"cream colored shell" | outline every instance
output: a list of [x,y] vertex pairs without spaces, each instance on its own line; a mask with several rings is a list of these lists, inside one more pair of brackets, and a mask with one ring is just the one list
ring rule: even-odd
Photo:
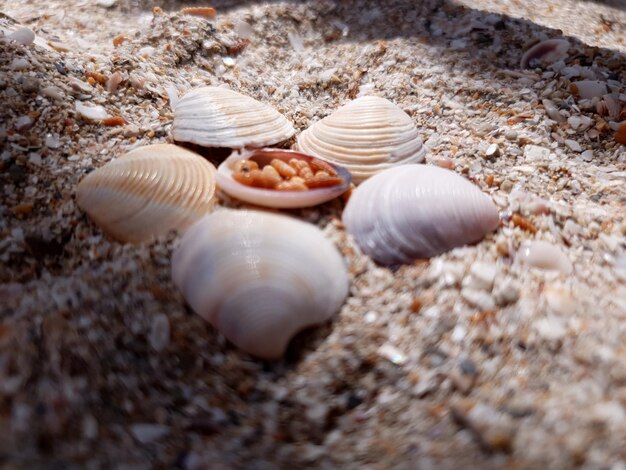
[[114,238],[124,242],[139,243],[172,230],[183,231],[194,222],[212,210],[215,194],[215,168],[212,164],[193,152],[171,144],[159,144],[138,148],[92,172],[81,181],[77,190],[77,203],[97,225]]
[[348,276],[341,254],[316,226],[285,216],[257,211],[219,210],[207,216],[188,230],[172,257],[172,279],[192,308],[239,348],[253,355],[264,358],[277,358],[283,354],[291,338],[299,331],[307,327],[325,322],[339,310],[348,293]]
[[249,147],[265,147],[288,139],[296,132],[291,123],[275,109],[250,97],[225,88],[215,87],[202,87],[190,91],[181,98],[175,106],[172,133],[176,141],[193,143],[201,146],[238,148]]
[[408,115],[392,102],[380,97],[366,96],[350,102],[329,116],[316,123],[300,135],[297,141],[298,150],[327,160],[347,168],[353,176],[353,182],[358,183],[377,173],[395,165],[420,162],[424,159],[425,151],[416,126]]

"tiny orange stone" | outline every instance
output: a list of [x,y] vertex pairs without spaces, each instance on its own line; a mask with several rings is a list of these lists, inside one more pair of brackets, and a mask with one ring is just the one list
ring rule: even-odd
[[181,10],[180,9],[180,13],[190,15],[203,17],[210,18],[215,18],[217,13],[215,8],[209,7],[188,7]]
[[534,234],[537,230],[535,226],[527,219],[518,214],[513,214],[512,219],[514,226],[519,227],[523,230],[527,231]]
[[626,121],[622,122],[615,135],[615,140],[616,142],[621,144],[626,145]]
[[113,42],[114,47],[117,47],[121,45],[126,39],[124,35],[123,34],[117,35],[119,36],[114,37]]
[[126,121],[120,116],[112,116],[106,118],[102,120],[102,123],[106,126],[122,126],[126,124]]

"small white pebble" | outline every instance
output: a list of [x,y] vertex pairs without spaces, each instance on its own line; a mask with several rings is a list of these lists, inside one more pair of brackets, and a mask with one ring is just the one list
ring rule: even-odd
[[570,139],[568,139],[564,141],[565,145],[571,150],[577,152],[581,152],[582,150],[582,148],[579,143],[575,141]]
[[51,98],[55,100],[61,100],[65,97],[64,96],[63,92],[57,87],[53,86],[49,86],[42,89],[41,92],[42,95],[48,98]]
[[170,339],[170,326],[168,317],[163,314],[158,314],[153,319],[149,339],[151,347],[157,351],[162,351],[168,346]]
[[288,38],[289,42],[294,50],[294,51],[299,52],[305,51],[304,50],[304,46],[301,38],[297,33],[293,32],[288,32]]
[[99,121],[107,118],[108,114],[102,106],[96,105],[87,104],[80,101],[76,101],[75,105],[76,111],[80,116],[88,120]]
[[34,152],[30,152],[29,155],[28,162],[36,166],[40,166],[42,163],[42,158],[40,154]]
[[23,116],[22,116],[17,119],[15,124],[15,128],[20,132],[26,131],[30,129],[34,123],[34,120],[29,116],[25,115]]
[[401,351],[394,346],[390,344],[383,344],[378,350],[378,354],[382,357],[397,365],[401,365],[405,364],[407,360],[407,356]]
[[35,33],[31,29],[27,28],[20,28],[7,36],[8,41],[14,41],[19,44],[27,46],[33,43],[35,39]]
[[135,424],[130,427],[130,431],[134,438],[138,440],[139,442],[144,444],[159,440],[166,436],[170,432],[170,428],[164,425],[156,424],[142,423],[144,424]]
[[461,297],[471,306],[478,308],[482,310],[492,310],[495,306],[495,302],[492,296],[486,292],[467,288],[463,288],[461,291]]
[[591,150],[587,150],[583,152],[582,151],[581,157],[584,161],[589,162],[591,162],[593,159],[593,151]]
[[54,150],[60,148],[62,144],[58,136],[56,135],[51,134],[47,134],[45,140],[45,146],[50,149]]
[[30,65],[28,61],[24,58],[14,58],[9,67],[11,70],[18,71],[26,70],[29,66]]

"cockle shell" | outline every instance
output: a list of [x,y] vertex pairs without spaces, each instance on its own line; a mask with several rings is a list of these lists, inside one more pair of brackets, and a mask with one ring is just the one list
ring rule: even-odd
[[205,147],[225,147],[232,148],[255,147],[265,147],[289,139],[295,132],[293,125],[275,109],[252,98],[228,89],[219,87],[204,87],[191,90],[175,104],[172,134],[176,141],[193,143]]
[[432,257],[453,248],[479,241],[489,232],[495,230],[499,223],[498,210],[490,198],[474,185],[456,173],[436,166],[414,164],[389,169],[367,180],[354,191],[344,211],[343,220],[347,230],[352,235],[363,252],[382,264],[389,265],[410,262],[415,259]]
[[221,210],[207,216],[187,231],[173,255],[172,264],[172,278],[192,308],[239,348],[253,355],[264,358],[277,358],[283,354],[291,338],[300,330],[326,321],[339,310],[348,293],[348,275],[341,256],[334,246],[317,227],[285,216],[255,211]]
[[286,162],[292,158],[309,160],[313,157],[292,150],[276,149],[262,149],[249,151],[235,152],[218,167],[216,180],[219,188],[231,196],[249,203],[261,206],[276,208],[301,208],[314,206],[332,200],[345,192],[349,187],[351,180],[351,174],[344,168],[331,164],[344,183],[331,187],[311,189],[304,191],[282,191],[246,186],[233,179],[233,167],[236,162],[243,159],[252,160],[264,164],[269,163],[272,159],[277,158]]
[[379,172],[398,164],[417,163],[423,161],[426,153],[417,129],[410,117],[395,104],[381,97],[365,96],[350,102],[329,116],[316,123],[305,131],[298,137],[297,146],[299,150],[345,167],[352,173],[354,182],[358,183]]
[[215,168],[211,163],[193,152],[171,144],[158,144],[138,148],[92,172],[81,181],[77,190],[77,203],[97,225],[114,238],[124,242],[139,243],[172,230],[182,231],[213,209],[215,194]]

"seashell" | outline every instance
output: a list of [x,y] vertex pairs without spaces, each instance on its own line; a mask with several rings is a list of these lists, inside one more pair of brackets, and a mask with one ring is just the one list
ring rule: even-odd
[[572,91],[576,95],[581,99],[591,99],[597,97],[601,97],[607,93],[607,88],[605,83],[600,81],[592,80],[582,80],[571,84]]
[[369,179],[354,191],[344,211],[343,220],[348,232],[353,235],[361,250],[378,262],[387,265],[410,262],[415,259],[432,257],[456,247],[476,242],[483,238],[487,233],[496,229],[499,223],[498,211],[491,199],[474,185],[454,172],[430,165],[415,164],[389,169]]
[[231,90],[217,87],[203,87],[192,90],[179,99],[175,106],[172,133],[176,141],[187,142],[207,147],[225,147],[232,148],[255,147],[266,147],[288,139],[296,132],[291,123],[275,109],[254,99]]
[[339,252],[317,227],[285,216],[255,211],[222,210],[207,216],[190,228],[173,254],[172,265],[172,279],[195,312],[208,321],[228,339],[243,351],[262,358],[278,358],[283,354],[291,338],[300,330],[326,321],[339,310],[348,293],[348,275]]
[[544,270],[551,271],[557,271],[567,275],[572,272],[573,266],[570,260],[560,248],[546,241],[537,240],[523,243],[516,256],[516,260],[527,265]]
[[174,230],[182,231],[213,209],[215,191],[215,169],[212,164],[191,151],[169,144],[158,144],[138,148],[92,172],[79,183],[77,193],[77,203],[97,225],[114,238],[124,242],[139,243]]
[[567,58],[570,44],[566,39],[549,39],[548,40],[542,41],[527,50],[522,57],[520,64],[520,68],[524,69],[530,67],[531,63],[540,62],[545,64],[557,62],[566,58]]
[[316,123],[300,135],[297,141],[297,148],[302,151],[345,167],[351,172],[355,183],[359,183],[377,173],[399,164],[417,163],[423,161],[426,151],[419,137],[417,128],[410,117],[396,105],[382,97],[367,96],[351,101],[329,116]]
[[235,152],[218,167],[216,181],[219,188],[231,196],[246,202],[262,206],[277,208],[300,208],[314,206],[331,200],[342,194],[350,187],[351,175],[345,168],[330,164],[342,181],[340,184],[327,187],[320,187],[303,191],[297,190],[279,190],[248,186],[236,181],[233,177],[233,170],[236,163],[243,160],[250,160],[258,163],[261,168],[270,163],[274,158],[286,162],[294,158],[306,161],[314,160],[314,157],[291,150],[275,149],[262,149],[249,151]]

